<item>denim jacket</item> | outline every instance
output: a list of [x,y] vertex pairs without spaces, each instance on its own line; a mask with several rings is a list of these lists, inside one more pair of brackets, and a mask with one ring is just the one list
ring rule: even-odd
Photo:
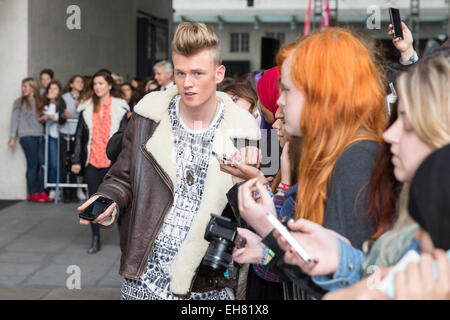
[[[331,276],[327,275],[323,276],[313,276],[312,279],[314,283],[328,291],[338,290],[352,285],[359,281],[363,278],[365,273],[367,274],[370,270],[363,270],[364,261],[366,260],[366,255],[360,250],[354,248],[338,237],[339,255],[339,263],[336,272]],[[419,253],[421,252],[419,243],[414,237],[398,259],[399,260],[410,250],[414,250]]]

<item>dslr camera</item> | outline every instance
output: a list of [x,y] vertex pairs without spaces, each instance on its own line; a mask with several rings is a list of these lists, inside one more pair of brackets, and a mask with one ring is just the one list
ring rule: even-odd
[[235,246],[235,241],[237,237],[237,225],[229,218],[221,216],[215,214],[211,214],[212,217],[207,226],[204,237],[210,243],[203,259],[203,264],[214,270],[226,270],[229,266],[232,260],[232,252]]
[[225,271],[232,264],[232,252],[235,247],[240,248],[245,247],[246,239],[238,235],[237,227],[247,227],[244,221],[240,219],[237,200],[237,190],[242,183],[237,183],[227,194],[228,204],[221,215],[211,214],[211,218],[207,226],[204,237],[210,243],[204,256],[202,264],[215,271]]

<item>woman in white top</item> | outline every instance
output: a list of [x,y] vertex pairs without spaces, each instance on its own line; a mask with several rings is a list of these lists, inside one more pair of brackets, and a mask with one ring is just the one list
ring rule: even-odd
[[[47,121],[48,125],[48,129],[47,133],[48,137],[48,183],[56,183],[57,177],[58,148],[57,147],[59,130],[59,126],[58,122],[59,118],[59,111],[65,109],[65,103],[63,99],[61,99],[61,86],[59,82],[60,81],[52,80],[48,86],[45,93],[44,100],[45,105],[43,114],[39,120]],[[55,198],[55,191],[52,186],[49,196],[51,198]],[[62,182],[60,173],[58,180]]]

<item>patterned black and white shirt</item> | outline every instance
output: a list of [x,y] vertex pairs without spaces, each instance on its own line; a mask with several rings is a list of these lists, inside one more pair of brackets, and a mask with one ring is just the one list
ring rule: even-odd
[[[201,130],[190,130],[183,122],[179,113],[179,106],[180,96],[176,95],[171,102],[168,110],[174,136],[174,144],[176,152],[176,183],[173,206],[165,218],[163,225],[157,237],[145,271],[139,280],[124,279],[121,292],[121,299],[176,300],[180,299],[172,294],[169,287],[170,283],[170,267],[174,258],[187,235],[201,203],[211,151],[216,130],[223,118],[224,107],[221,103],[219,111],[208,127]],[[231,289],[225,289],[199,293],[192,293],[189,299],[216,300],[234,299],[234,295]]]

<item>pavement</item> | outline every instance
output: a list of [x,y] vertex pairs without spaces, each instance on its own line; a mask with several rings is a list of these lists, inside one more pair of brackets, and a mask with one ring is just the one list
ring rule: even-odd
[[106,230],[101,230],[101,249],[98,253],[90,255],[86,253],[91,241],[91,232],[89,226],[80,226],[76,207],[80,204],[74,203],[67,204],[41,203],[22,201],[0,210],[0,299],[29,300],[58,300],[62,299],[103,300],[119,300],[122,277],[118,274],[120,261],[119,234],[117,226]]

